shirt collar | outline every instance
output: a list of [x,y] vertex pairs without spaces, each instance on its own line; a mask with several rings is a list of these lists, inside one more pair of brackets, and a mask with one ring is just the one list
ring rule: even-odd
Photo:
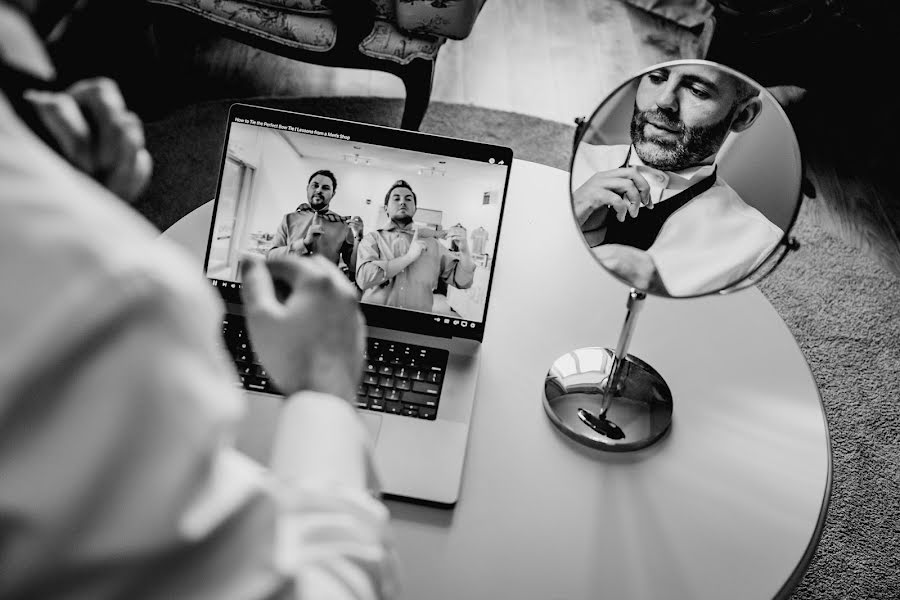
[[391,220],[384,226],[378,228],[379,231],[393,231],[410,233],[414,233],[413,221],[408,225],[404,227],[401,227]]
[[663,190],[681,191],[700,181],[714,172],[715,168],[714,157],[709,158],[705,163],[675,172],[661,170],[645,165],[632,145],[630,151],[629,166],[635,166],[640,174],[646,178],[651,188],[657,188]]

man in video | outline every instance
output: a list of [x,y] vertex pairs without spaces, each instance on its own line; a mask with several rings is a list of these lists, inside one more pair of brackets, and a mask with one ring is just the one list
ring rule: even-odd
[[429,312],[433,310],[434,291],[440,281],[460,289],[470,288],[474,279],[475,265],[470,253],[466,237],[461,229],[451,229],[448,238],[459,250],[454,253],[437,240],[430,229],[414,227],[413,220],[417,206],[416,196],[409,184],[401,179],[391,186],[385,197],[384,209],[390,221],[387,225],[367,234],[359,244],[357,263],[356,283],[363,291],[362,302],[398,307]]
[[782,237],[783,231],[747,203],[716,174],[715,158],[729,133],[745,131],[755,122],[763,107],[758,92],[751,84],[716,67],[703,65],[683,65],[657,69],[643,76],[638,86],[631,123],[631,145],[607,146],[579,144],[573,169],[573,206],[582,231],[601,263],[640,289],[682,297],[720,289],[744,277],[766,258]]
[[330,170],[318,170],[310,176],[306,192],[308,202],[302,203],[295,211],[284,216],[276,234],[273,245],[267,253],[267,258],[282,257],[289,254],[302,255],[320,254],[335,264],[339,264],[339,258],[343,258],[351,280],[356,269],[356,248],[363,234],[363,221],[358,217],[348,217],[342,216],[329,209],[329,205],[336,192],[337,182],[335,175]]

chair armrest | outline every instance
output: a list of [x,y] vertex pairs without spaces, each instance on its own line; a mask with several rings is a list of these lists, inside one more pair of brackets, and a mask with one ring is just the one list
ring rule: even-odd
[[436,36],[458,40],[466,38],[469,34],[482,7],[486,0],[372,0],[379,18],[396,23],[399,28],[412,34]]

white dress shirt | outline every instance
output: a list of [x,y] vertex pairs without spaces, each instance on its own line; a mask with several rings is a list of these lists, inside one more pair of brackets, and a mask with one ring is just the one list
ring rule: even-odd
[[345,400],[305,391],[287,399],[274,444],[272,469],[265,469],[230,447],[233,429],[245,406],[234,371],[220,344],[222,305],[193,263],[128,206],[50,151],[23,125],[0,92],[0,498],[0,597],[20,599],[164,599],[381,598],[394,595],[394,557],[389,541],[387,509],[369,491],[373,481],[367,433],[354,409]]
[[[694,198],[673,213],[664,223],[657,238],[647,251],[650,255],[667,290],[672,296],[690,296],[720,289],[744,277],[759,265],[772,251],[783,237],[783,231],[756,209],[748,205],[718,176],[712,187]],[[700,165],[677,172],[662,171],[644,164],[633,149],[628,160],[647,181],[653,203],[660,204],[711,174],[714,168],[713,164]],[[576,152],[572,172],[572,189],[577,189],[595,173],[620,168],[628,155],[629,145],[604,146],[581,143]]]

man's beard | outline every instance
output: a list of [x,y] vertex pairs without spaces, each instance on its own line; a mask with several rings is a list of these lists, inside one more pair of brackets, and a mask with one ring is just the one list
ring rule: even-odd
[[407,226],[413,222],[413,217],[408,215],[403,216],[394,217],[393,221],[403,227]]
[[[700,164],[704,160],[718,151],[729,131],[734,113],[734,108],[721,121],[707,126],[689,127],[679,120],[658,109],[641,111],[635,106],[631,126],[631,138],[637,154],[646,165],[665,171],[677,171]],[[645,127],[651,120],[675,131],[678,139],[647,138],[644,133]]]
[[321,211],[326,210],[328,206],[328,202],[322,197],[318,197],[314,194],[309,200],[310,205],[313,209],[317,211]]

